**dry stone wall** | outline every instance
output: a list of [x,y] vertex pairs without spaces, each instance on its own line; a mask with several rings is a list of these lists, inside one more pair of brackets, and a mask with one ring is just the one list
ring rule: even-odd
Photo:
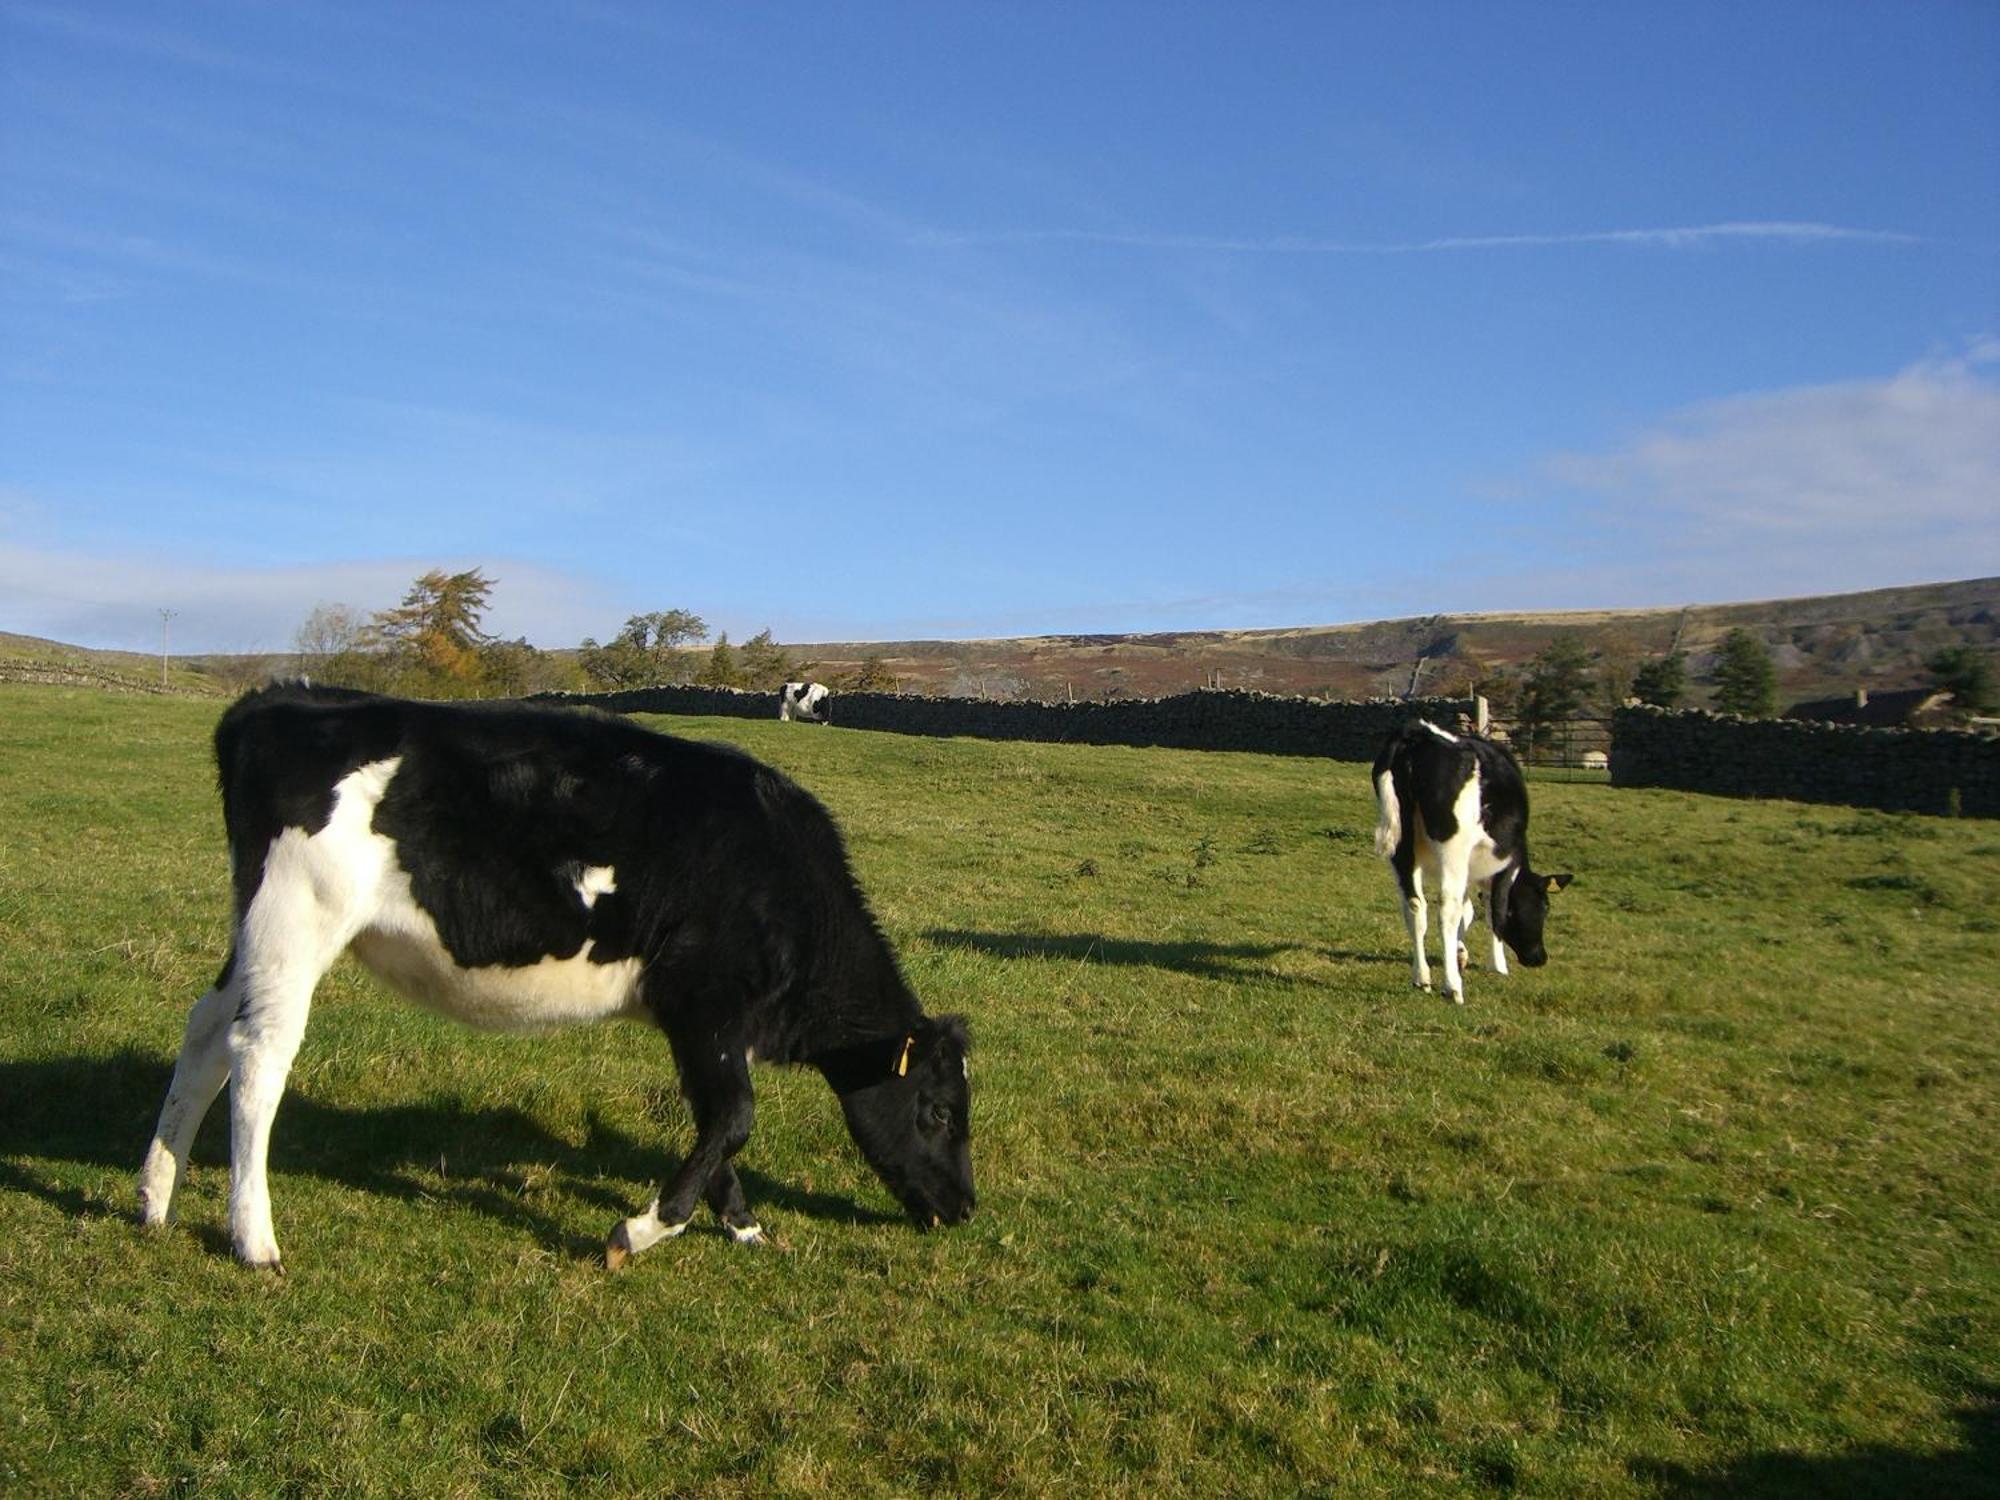
[[[1390,730],[1408,716],[1423,716],[1449,728],[1472,711],[1468,700],[1452,698],[1335,702],[1234,690],[1196,692],[1159,699],[1116,699],[1106,702],[999,701],[877,693],[837,693],[831,700],[831,722],[840,726],[908,734],[1104,745],[1146,746],[1316,756],[1352,761],[1371,761]],[[615,693],[546,695],[556,701],[597,706],[618,712],[777,718],[778,694],[686,686],[649,688]]]
[[[2000,818],[2000,739],[1957,731],[1873,729],[1635,707],[1619,710],[1613,722],[1610,774],[1614,786],[1654,786],[1731,796],[1770,797],[1942,814]],[[1393,726],[1414,714],[1451,727],[1472,713],[1471,702],[1450,698],[1335,702],[1241,691],[1202,691],[1167,698],[1065,703],[998,701],[875,693],[839,693],[830,702],[836,725],[906,734],[1288,754],[1368,762]],[[778,694],[690,686],[665,686],[614,693],[542,695],[544,700],[593,706],[624,713],[778,718]]]
[[1744,719],[1705,712],[1629,707],[1614,717],[1610,770],[1614,787],[1664,787],[1730,796],[1780,798],[1946,815],[2000,817],[2000,739],[1961,731],[1862,728],[1787,720]]

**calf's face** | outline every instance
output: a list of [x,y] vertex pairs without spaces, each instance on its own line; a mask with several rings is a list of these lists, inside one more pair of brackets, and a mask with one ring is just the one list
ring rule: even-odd
[[1506,913],[1501,925],[1500,935],[1525,967],[1539,967],[1548,962],[1543,935],[1551,894],[1567,886],[1573,878],[1569,872],[1546,876],[1523,869],[1515,879],[1508,895]]
[[880,1082],[839,1095],[849,1128],[861,1152],[920,1229],[969,1220],[976,1204],[969,1143],[969,1042],[963,1019],[949,1016],[923,1019],[912,1032],[902,1061],[905,1066]]

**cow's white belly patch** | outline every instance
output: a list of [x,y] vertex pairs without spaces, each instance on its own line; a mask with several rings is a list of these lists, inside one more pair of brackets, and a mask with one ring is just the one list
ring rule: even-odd
[[[395,842],[373,829],[372,817],[401,764],[397,757],[362,766],[338,782],[327,826],[310,836],[298,828],[283,829],[266,853],[263,877],[245,915],[239,956],[250,973],[282,968],[306,953],[318,974],[345,947],[377,977],[412,1000],[477,1027],[509,1030],[536,1029],[644,1014],[640,998],[641,961],[591,962],[588,942],[574,955],[517,966],[461,967],[444,946],[433,918],[415,900],[408,874],[399,864]],[[585,908],[617,890],[616,872],[606,865],[566,872]]]
[[589,960],[589,945],[568,959],[546,958],[532,965],[461,968],[439,944],[408,935],[368,931],[356,937],[350,949],[369,970],[400,993],[422,1005],[474,1026],[498,1030],[532,1030],[643,1015],[638,1000],[640,964],[635,958],[603,964]]
[[639,983],[642,966],[636,957],[608,963],[591,961],[589,942],[568,958],[547,957],[531,965],[460,966],[443,945],[432,917],[413,900],[407,874],[393,867],[387,874],[374,916],[350,943],[350,952],[377,977],[415,1002],[471,1025],[494,1030],[531,1030],[643,1015]]

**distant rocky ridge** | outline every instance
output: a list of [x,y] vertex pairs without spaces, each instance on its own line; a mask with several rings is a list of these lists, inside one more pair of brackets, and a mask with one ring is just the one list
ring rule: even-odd
[[1327,627],[1121,635],[1057,635],[998,640],[800,644],[787,648],[822,680],[835,680],[875,657],[905,691],[1055,700],[1067,697],[1164,696],[1208,685],[1348,699],[1460,690],[1493,669],[1519,670],[1556,637],[1573,636],[1597,658],[1630,665],[1678,648],[1687,652],[1692,702],[1704,701],[1702,686],[1721,641],[1733,628],[1747,628],[1770,646],[1785,701],[1864,688],[1881,691],[1927,684],[1926,660],[1942,647],[1965,644],[2000,652],[2000,577],[1827,596],[1650,610],[1445,614]]
[[[905,692],[1044,701],[1169,696],[1205,686],[1356,700],[1411,694],[1456,694],[1495,669],[1518,670],[1556,637],[1573,636],[1599,661],[1629,667],[1675,648],[1688,652],[1692,706],[1706,702],[1704,680],[1722,637],[1739,626],[1759,636],[1771,648],[1784,702],[1867,689],[1885,691],[1925,685],[1927,659],[1942,647],[1965,644],[2000,654],[2000,578],[1989,577],[1837,595],[1668,609],[1446,614],[1333,626],[1137,634],[1067,634],[992,640],[786,643],[787,652],[821,681],[838,682],[874,658]],[[158,691],[158,658],[136,653],[97,652],[30,637],[0,634],[0,681],[53,681]],[[231,694],[261,674],[289,670],[285,657],[175,657],[172,691]]]

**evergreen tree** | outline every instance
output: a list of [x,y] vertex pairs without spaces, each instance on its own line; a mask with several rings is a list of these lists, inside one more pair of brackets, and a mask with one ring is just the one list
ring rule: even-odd
[[1590,685],[1590,658],[1584,647],[1572,637],[1556,637],[1532,660],[1522,686],[1516,717],[1527,740],[1528,753],[1532,757],[1536,742],[1546,737],[1551,728],[1581,717]]
[[1740,627],[1731,631],[1722,644],[1712,679],[1715,691],[1714,698],[1716,710],[1750,717],[1769,717],[1775,712],[1777,697],[1776,673],[1769,650],[1757,636]]
[[1587,700],[1587,711],[1609,719],[1632,695],[1632,685],[1643,655],[1630,636],[1620,631],[1605,634],[1596,647],[1595,669]]
[[1641,665],[1632,678],[1631,693],[1643,703],[1663,708],[1674,708],[1687,691],[1686,653],[1675,651],[1666,656],[1654,658]]
[[1991,661],[1987,655],[1971,645],[1959,645],[1942,649],[1929,658],[1926,665],[1938,687],[1951,693],[1955,710],[1969,714],[1991,714],[2000,706],[2000,694],[1996,694]]
[[863,659],[855,673],[850,677],[845,685],[848,691],[895,693],[898,688],[898,680],[888,669],[882,657],[877,654],[871,654]]
[[1471,686],[1471,694],[1486,697],[1493,715],[1503,718],[1513,718],[1522,698],[1523,686],[1520,676],[1516,671],[1503,666],[1482,667]]
[[736,669],[736,681],[740,686],[759,691],[775,691],[794,676],[794,667],[789,655],[774,641],[771,629],[767,628],[743,643]]
[[726,632],[721,632],[718,637],[706,663],[696,672],[695,680],[698,685],[717,687],[733,687],[739,685],[739,674],[734,650],[730,645]]

